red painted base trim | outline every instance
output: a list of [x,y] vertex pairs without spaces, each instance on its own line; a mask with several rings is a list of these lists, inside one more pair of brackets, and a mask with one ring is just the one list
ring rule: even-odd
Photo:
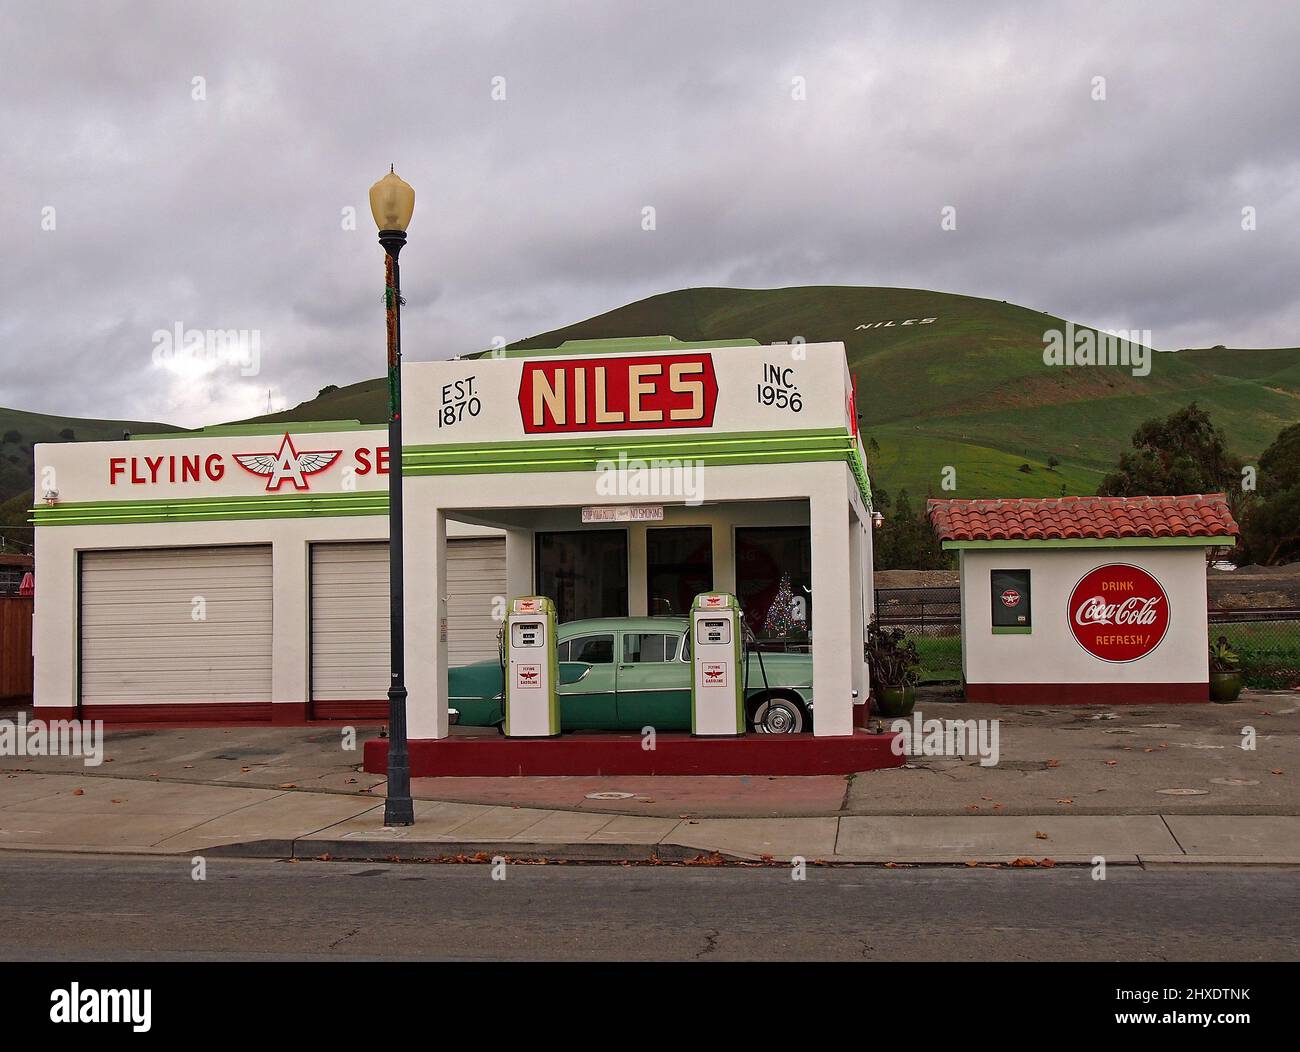
[[348,720],[370,724],[385,722],[387,715],[387,702],[330,702],[323,714],[319,703],[241,703],[188,702],[155,704],[107,704],[76,707],[54,706],[37,706],[33,708],[30,720],[101,720],[116,727],[129,726],[171,727],[180,726],[236,726],[255,725],[300,726],[326,721]]
[[357,720],[376,721],[387,720],[389,712],[389,704],[386,700],[315,701],[311,703],[311,715],[318,720]]
[[[658,734],[654,751],[643,750],[640,734],[569,734],[547,739],[509,739],[499,736],[411,740],[409,744],[411,774],[415,777],[458,776],[699,775],[802,775],[841,774],[902,766],[907,758],[891,751],[892,734],[873,735],[860,732],[836,737],[748,735],[738,738],[697,738],[683,734]],[[386,774],[388,740],[375,739],[364,742],[363,767],[369,773]]]
[[1080,683],[1044,684],[966,683],[964,689],[966,701],[1012,705],[1037,705],[1171,703],[1204,703],[1209,701],[1207,682],[1193,683]]

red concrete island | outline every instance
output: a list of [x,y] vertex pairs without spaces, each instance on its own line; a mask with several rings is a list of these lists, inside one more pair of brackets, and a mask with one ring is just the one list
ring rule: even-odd
[[[800,775],[843,774],[902,766],[907,757],[895,754],[890,745],[897,735],[856,730],[852,735],[834,736],[749,734],[734,738],[704,738],[678,733],[658,734],[653,750],[645,749],[640,734],[571,733],[551,738],[521,739],[492,734],[413,740],[409,743],[411,777],[454,776],[703,775]],[[377,774],[387,773],[388,739],[364,742],[363,770]]]

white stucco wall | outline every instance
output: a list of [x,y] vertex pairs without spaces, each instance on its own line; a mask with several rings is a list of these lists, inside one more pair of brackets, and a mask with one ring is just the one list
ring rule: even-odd
[[[116,549],[263,544],[272,544],[274,645],[272,671],[272,703],[303,703],[309,700],[309,545],[314,542],[387,540],[387,515],[349,515],[157,523],[39,526],[35,532],[37,583],[34,607],[34,704],[39,707],[72,707],[78,702],[77,564],[79,552]],[[175,501],[215,497],[260,497],[266,495],[266,479],[247,472],[232,461],[232,454],[278,448],[283,431],[256,435],[225,435],[104,442],[37,444],[35,451],[37,504],[48,482],[58,491],[60,505],[98,501]],[[386,447],[386,430],[379,428],[334,432],[297,433],[290,428],[297,449],[341,449],[342,455],[332,467],[311,477],[305,496],[387,490],[387,477],[374,471],[356,472],[357,467],[375,463],[375,450]],[[171,457],[220,458],[221,478],[182,483],[170,481]],[[451,523],[450,537],[492,536],[501,532],[478,525]],[[132,464],[149,481],[131,482]],[[158,465],[159,481],[154,482],[147,457]],[[285,495],[297,492],[286,484]]]
[[[961,580],[963,667],[967,684],[998,683],[1208,683],[1207,587],[1204,548],[1192,547],[1148,547],[968,550],[961,551]],[[1122,663],[1106,662],[1092,655],[1077,642],[1070,628],[1068,602],[1075,584],[1090,570],[1110,563],[1127,563],[1144,569],[1162,585],[1169,599],[1169,630],[1157,648],[1142,658]],[[1032,632],[1028,634],[994,634],[991,630],[990,570],[1027,568],[1031,573]]]

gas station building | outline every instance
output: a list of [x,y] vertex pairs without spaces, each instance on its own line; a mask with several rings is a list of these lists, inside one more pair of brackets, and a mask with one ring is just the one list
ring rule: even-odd
[[[449,735],[447,668],[497,655],[496,636],[511,597],[550,596],[561,622],[590,616],[685,615],[700,592],[735,593],[749,627],[769,644],[811,650],[816,682],[815,737],[849,737],[865,721],[869,684],[862,639],[873,608],[871,498],[843,344],[758,345],[751,340],[698,345],[650,336],[404,366],[405,617],[409,734],[413,747]],[[381,425],[294,423],[233,426],[104,442],[37,445],[35,701],[37,716],[145,721],[297,722],[309,718],[383,718],[387,685],[387,447]],[[775,606],[797,610],[795,618],[772,618]]]

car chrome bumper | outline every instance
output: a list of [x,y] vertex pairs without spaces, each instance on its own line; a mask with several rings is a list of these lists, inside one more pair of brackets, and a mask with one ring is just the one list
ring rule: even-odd
[[454,725],[458,724],[460,715],[458,710],[454,708],[449,708],[448,711],[449,725]]

